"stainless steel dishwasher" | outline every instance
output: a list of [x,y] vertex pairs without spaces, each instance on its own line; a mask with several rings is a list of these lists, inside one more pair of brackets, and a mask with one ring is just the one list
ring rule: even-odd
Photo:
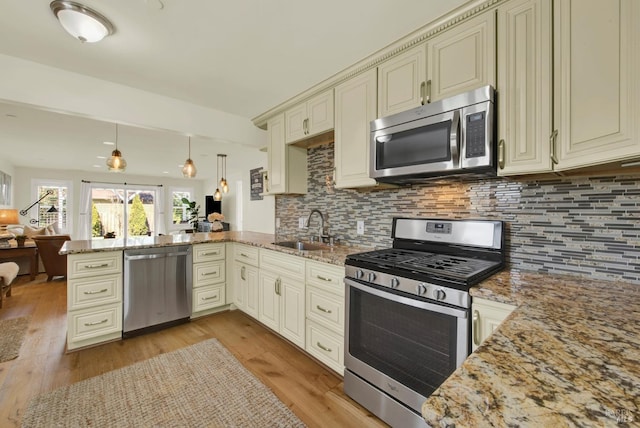
[[192,245],[125,250],[124,257],[123,336],[128,337],[171,326],[180,323],[188,321],[192,310]]

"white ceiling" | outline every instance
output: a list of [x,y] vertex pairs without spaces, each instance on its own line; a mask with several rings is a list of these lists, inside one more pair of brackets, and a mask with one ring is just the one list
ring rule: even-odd
[[[461,0],[247,0],[225,2],[210,0],[84,0],[80,1],[106,16],[115,26],[116,32],[99,43],[83,45],[64,31],[49,9],[50,0],[0,0],[0,53],[101,79],[249,118],[254,117],[338,72],[465,2]],[[0,147],[5,154],[11,152],[10,161],[17,166],[52,167],[52,160],[61,168],[92,170],[94,163],[105,163],[95,157],[111,151],[102,141],[114,138],[114,125],[91,119],[69,116],[8,103],[0,104]],[[171,176],[179,176],[177,165],[187,157],[186,135],[122,126],[119,144],[129,163],[145,164],[136,174],[159,175],[168,170]],[[192,140],[192,156],[198,166],[198,157],[231,150],[216,141]],[[81,158],[69,163],[69,152]],[[21,147],[19,151],[7,151],[11,147]],[[42,150],[43,145],[57,150]],[[158,143],[167,148],[158,151]]]

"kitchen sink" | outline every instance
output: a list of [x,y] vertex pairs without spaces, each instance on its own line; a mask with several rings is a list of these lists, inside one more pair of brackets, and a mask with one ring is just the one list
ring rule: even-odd
[[326,250],[331,248],[325,245],[306,242],[300,241],[283,241],[279,242],[275,242],[272,244],[279,246],[295,249],[302,251],[313,251]]

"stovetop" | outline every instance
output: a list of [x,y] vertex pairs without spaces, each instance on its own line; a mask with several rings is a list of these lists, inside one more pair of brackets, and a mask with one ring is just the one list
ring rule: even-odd
[[501,268],[501,263],[497,261],[455,255],[391,248],[356,254],[348,256],[346,264],[385,272],[418,280],[428,281],[439,280],[468,287],[475,284],[487,276]]

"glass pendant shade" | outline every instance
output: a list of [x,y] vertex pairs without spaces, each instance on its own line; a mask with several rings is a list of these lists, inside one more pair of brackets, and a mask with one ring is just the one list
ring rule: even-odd
[[193,178],[196,176],[197,172],[195,165],[190,156],[190,136],[189,139],[189,156],[187,160],[185,161],[182,169],[182,173],[185,178]]
[[222,189],[223,194],[224,193],[228,193],[229,189],[228,183],[226,179],[225,180],[226,172],[226,159],[227,155],[225,154],[218,154],[219,166],[219,171],[221,170],[222,171],[221,175],[222,177],[219,182],[219,189]]
[[56,0],[50,3],[50,7],[64,29],[71,35],[82,42],[92,43],[97,42],[114,32],[114,28],[107,18],[95,11],[81,4],[71,1]]
[[116,172],[124,172],[126,168],[127,164],[126,160],[122,156],[121,152],[118,149],[118,126],[116,123],[116,140],[115,142],[116,146],[115,150],[112,151],[111,156],[107,159],[106,164],[109,171]]
[[222,199],[222,195],[219,189],[220,188],[216,188],[216,190],[214,194],[214,200],[216,201],[220,201]]

